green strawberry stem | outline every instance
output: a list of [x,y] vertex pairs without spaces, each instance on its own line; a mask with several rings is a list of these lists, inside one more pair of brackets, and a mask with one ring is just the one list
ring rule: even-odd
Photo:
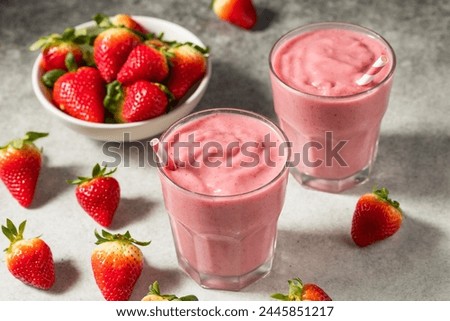
[[373,194],[374,194],[380,199],[388,203],[394,207],[395,208],[400,210],[400,203],[397,201],[393,200],[387,196],[389,196],[389,191],[388,189],[383,187],[384,188],[379,189],[375,186],[373,189]]
[[127,243],[131,243],[142,246],[146,246],[150,244],[151,242],[152,241],[144,242],[138,241],[131,237],[131,235],[129,231],[128,231],[124,234],[112,234],[106,231],[107,230],[102,230],[102,235],[100,235],[95,229],[94,233],[97,239],[97,241],[95,244],[99,245],[100,244],[107,242],[122,241]]
[[69,72],[73,72],[77,70],[78,68],[78,66],[75,60],[75,58],[72,52],[68,52],[65,58],[65,64]]
[[303,283],[301,279],[299,278],[293,278],[295,279],[288,280],[289,288],[289,292],[286,296],[286,294],[276,293],[271,295],[272,298],[283,301],[302,301]]
[[43,75],[41,79],[45,86],[49,88],[53,88],[54,84],[57,80],[60,77],[66,73],[66,71],[62,69],[54,69],[49,71],[44,74]]
[[124,97],[123,89],[121,83],[116,80],[107,85],[107,93],[104,99],[104,104],[105,108],[113,114],[117,113],[116,112],[120,107],[123,101]]
[[161,295],[158,281],[154,281],[154,283],[149,287],[149,291],[148,295],[156,295],[163,298],[168,300],[169,301],[198,301],[198,298],[194,295],[188,295],[181,297],[177,297],[176,295],[170,294]]
[[2,226],[2,231],[4,235],[8,238],[10,242],[10,246],[4,250],[6,252],[10,251],[14,243],[19,242],[17,241],[23,240],[23,234],[25,229],[26,223],[26,221],[21,222],[18,229],[16,227],[10,219],[6,219],[6,226]]
[[106,15],[101,13],[97,13],[97,14],[93,16],[93,19],[99,27],[104,28],[109,28],[114,27],[113,23],[110,21],[109,16]]
[[84,29],[76,30],[71,27],[65,29],[62,34],[54,33],[47,36],[44,36],[40,38],[29,47],[29,50],[34,51],[40,49],[44,49],[51,46],[56,45],[60,43],[73,43],[82,44],[86,43],[86,41],[91,39],[86,38]]
[[79,176],[77,179],[73,180],[68,180],[66,181],[68,184],[77,185],[88,182],[96,178],[104,177],[109,176],[116,172],[117,168],[117,167],[108,172],[106,172],[107,170],[107,166],[103,167],[102,167],[97,163],[93,168],[92,172],[92,176],[90,177]]
[[20,139],[16,139],[10,142],[6,145],[5,146],[1,146],[0,149],[2,149],[6,148],[10,146],[16,149],[21,149],[23,148],[25,144],[33,144],[34,141],[40,138],[48,136],[48,133],[32,132],[27,132],[24,137]]
[[111,22],[110,17],[104,14],[98,13],[94,16],[93,15],[93,20],[96,22],[97,26],[103,30],[105,30],[111,28],[124,28],[135,34],[141,38],[141,40],[145,40],[148,36],[144,34],[143,33],[133,29],[125,27],[126,26],[120,25],[115,25]]

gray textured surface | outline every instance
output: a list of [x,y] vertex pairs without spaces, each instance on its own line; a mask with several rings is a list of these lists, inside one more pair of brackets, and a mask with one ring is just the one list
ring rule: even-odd
[[[340,195],[327,194],[304,189],[291,179],[289,183],[285,207],[279,222],[279,239],[273,271],[268,277],[237,293],[202,289],[178,270],[168,222],[155,169],[150,166],[139,168],[135,153],[131,153],[131,168],[120,167],[116,176],[121,183],[123,199],[112,227],[114,231],[130,230],[137,239],[153,239],[152,244],[143,250],[146,260],[145,269],[131,299],[140,299],[146,292],[148,285],[157,279],[165,292],[194,293],[202,300],[267,300],[270,293],[286,289],[288,278],[299,276],[308,282],[317,282],[336,300],[450,300],[450,170],[448,164],[450,157],[449,69],[450,65],[450,1],[359,1],[353,0],[339,1],[297,0],[283,1],[255,0],[260,16],[259,28],[252,32],[242,31],[216,19],[208,7],[210,1],[141,1],[106,0],[90,1],[48,1],[0,0],[0,138],[1,144],[29,130],[49,131],[51,135],[38,143],[45,148],[45,160],[33,209],[24,210],[8,195],[4,185],[0,184],[0,220],[3,224],[7,216],[16,221],[28,219],[28,236],[41,234],[52,248],[56,265],[57,281],[52,291],[46,292],[27,287],[10,276],[2,259],[0,263],[0,300],[101,300],[102,296],[94,283],[89,261],[95,223],[81,211],[75,199],[73,188],[65,184],[65,179],[89,172],[92,165],[104,159],[100,143],[80,136],[66,129],[41,108],[31,89],[30,73],[36,54],[28,51],[28,46],[38,37],[88,20],[96,12],[111,14],[122,12],[163,18],[181,24],[195,33],[212,48],[213,76],[208,91],[197,109],[210,107],[235,106],[253,110],[273,118],[272,102],[268,74],[268,54],[272,44],[280,35],[297,26],[311,22],[335,20],[357,23],[378,31],[391,43],[397,53],[398,65],[390,106],[383,122],[379,153],[372,179],[369,183]],[[390,187],[393,196],[400,201],[405,212],[405,219],[401,230],[391,239],[365,249],[359,249],[352,243],[349,233],[353,209],[359,195],[376,183]],[[0,241],[1,249],[7,246],[6,238]]]

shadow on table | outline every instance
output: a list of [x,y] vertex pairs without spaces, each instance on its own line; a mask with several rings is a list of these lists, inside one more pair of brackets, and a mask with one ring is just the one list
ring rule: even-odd
[[50,293],[59,294],[66,292],[69,288],[75,284],[79,277],[79,272],[71,260],[67,260],[63,261],[55,261],[55,278],[56,278],[54,286],[49,290]]
[[449,133],[429,130],[431,131],[418,134],[382,134],[380,138],[378,153],[371,179],[368,183],[346,192],[343,194],[356,195],[360,195],[372,189],[372,185],[385,186],[392,192],[392,197],[396,198],[401,202],[401,196],[416,197],[427,197],[429,202],[429,197],[441,197],[448,198],[450,189],[450,171],[449,167],[450,151],[450,138]]
[[52,200],[56,198],[68,189],[74,189],[74,187],[65,181],[69,179],[75,179],[79,174],[79,168],[74,166],[50,166],[46,165],[47,161],[47,157],[44,156],[43,165],[41,169],[35,193],[35,197],[30,209],[36,209],[48,204]]
[[[270,294],[277,292],[287,292],[288,287],[287,280],[298,276],[306,283],[316,283],[320,286],[335,300],[443,300],[450,299],[441,296],[449,286],[442,281],[447,280],[450,269],[448,260],[440,250],[440,246],[443,241],[443,233],[438,228],[416,219],[411,218],[406,214],[402,228],[393,237],[364,248],[359,248],[353,243],[349,231],[334,232],[317,230],[313,231],[279,231],[276,254],[273,269],[269,276],[249,287],[246,291],[265,293],[270,300]],[[429,284],[433,284],[433,292],[428,291]]]
[[262,7],[258,7],[257,9],[256,7],[257,13],[257,17],[258,17],[257,21],[255,25],[252,29],[252,31],[262,31],[268,28],[276,16],[276,12],[271,9]]
[[263,72],[258,79],[251,78],[245,70],[239,68],[234,64],[227,63],[223,61],[213,59],[212,76],[206,92],[199,105],[195,110],[201,110],[210,108],[227,107],[241,108],[261,114],[269,118],[274,119],[275,115],[273,110],[272,95],[270,86],[263,81],[269,79],[269,75],[267,68],[257,67],[263,69]]
[[122,197],[120,201],[119,206],[115,214],[114,219],[112,224],[109,228],[112,230],[116,230],[126,228],[130,224],[136,222],[136,223],[141,222],[148,218],[151,214],[151,211],[155,204],[154,202],[144,197],[140,197],[130,198]]
[[133,291],[130,301],[140,301],[149,291],[149,287],[154,281],[158,281],[161,290],[161,294],[179,294],[182,296],[177,289],[179,283],[181,279],[182,273],[181,271],[175,268],[173,269],[159,269],[150,265],[146,262],[144,262],[144,267],[141,275]]

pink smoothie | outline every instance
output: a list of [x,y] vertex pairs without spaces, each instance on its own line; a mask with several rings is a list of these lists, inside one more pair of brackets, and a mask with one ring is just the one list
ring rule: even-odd
[[[293,162],[295,166],[294,175],[299,180],[317,179],[327,181],[334,181],[330,185],[316,188],[337,192],[349,187],[353,184],[345,179],[351,179],[360,173],[368,173],[375,158],[381,121],[387,108],[395,63],[395,57],[387,42],[362,28],[346,24],[331,23],[314,25],[310,28],[300,29],[285,36],[274,47],[271,54],[271,77],[275,111],[282,127],[293,145],[293,154],[297,155]],[[388,64],[377,74],[372,82],[364,86],[359,86],[356,82],[382,54],[388,57]]]
[[[274,125],[254,114],[247,114],[233,109],[229,112],[220,109],[206,112],[195,115],[185,123],[178,125],[162,137],[162,141],[177,165],[177,169],[173,171],[165,168],[160,171],[165,205],[169,214],[179,262],[182,268],[200,284],[207,287],[236,290],[245,286],[268,272],[272,261],[276,237],[277,221],[283,205],[287,178],[286,165],[289,151],[281,145],[285,142],[284,135]],[[190,141],[197,145],[193,149],[176,147]]]

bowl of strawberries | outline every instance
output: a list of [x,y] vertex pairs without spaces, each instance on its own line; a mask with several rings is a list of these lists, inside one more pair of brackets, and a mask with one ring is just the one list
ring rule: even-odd
[[191,112],[203,97],[211,76],[211,63],[208,53],[208,49],[197,36],[180,25],[158,18],[120,14],[110,17],[99,14],[90,21],[65,30],[60,34],[51,34],[36,41],[29,49],[41,51],[32,69],[32,84],[35,95],[44,108],[72,130],[94,139],[106,141],[133,141],[155,136],[161,133],[173,123]]

